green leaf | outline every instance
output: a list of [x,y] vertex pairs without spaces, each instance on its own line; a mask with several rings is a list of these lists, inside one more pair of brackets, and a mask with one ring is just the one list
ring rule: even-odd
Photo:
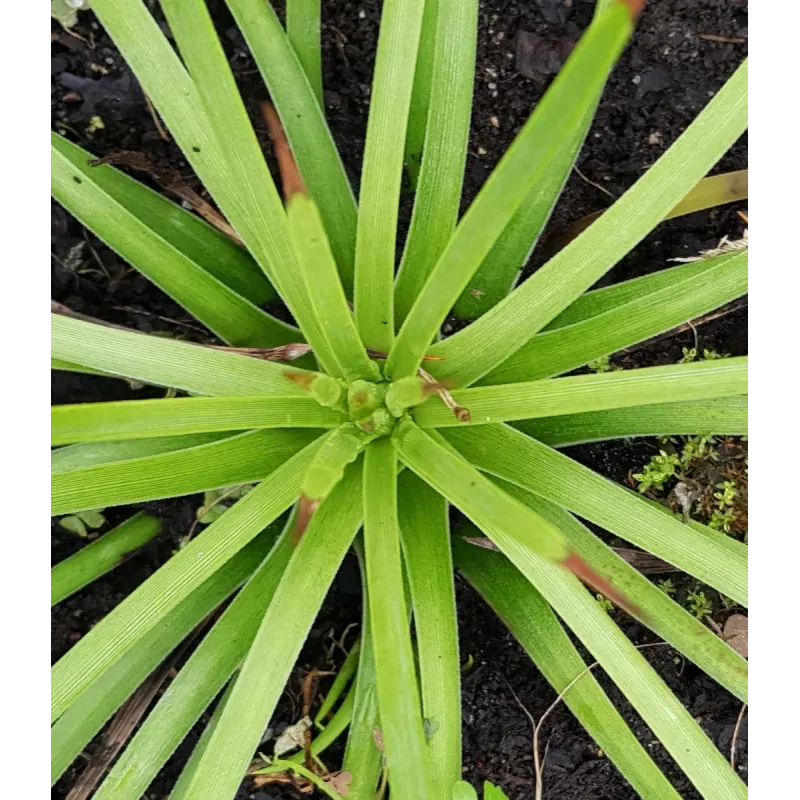
[[469,784],[465,781],[460,780],[452,786],[451,800],[479,800],[476,790]]
[[362,582],[362,622],[361,645],[358,669],[355,680],[355,692],[353,713],[343,761],[343,769],[353,775],[348,800],[374,800],[375,791],[382,768],[383,756],[376,743],[376,729],[379,733],[378,702],[372,634],[362,531],[355,539],[354,548],[358,556]]
[[322,222],[314,201],[299,191],[288,200],[287,209],[290,236],[299,267],[304,277],[314,312],[327,336],[327,341],[333,356],[340,365],[340,372],[347,381],[359,379],[379,381],[382,376],[378,366],[369,359],[359,335],[345,295]]
[[52,146],[51,151],[51,191],[56,200],[124,259],[179,303],[218,336],[229,344],[260,347],[274,346],[299,341],[298,330],[268,315],[204,269],[127,209],[94,181],[94,169],[87,166],[85,157],[79,166]]
[[396,454],[389,439],[384,438],[374,441],[367,449],[364,462],[364,533],[366,572],[382,739],[392,793],[399,800],[412,800],[432,796],[431,754],[427,752],[418,684],[404,593],[403,569],[397,513]]
[[430,353],[445,360],[431,363],[430,371],[438,380],[449,379],[460,385],[468,385],[486,374],[521,347],[625,255],[656,226],[745,130],[747,122],[747,62],[744,63],[672,146],[599,220],[522,284],[508,297],[467,328],[431,348]]
[[[665,216],[665,220],[674,218],[730,203],[747,199],[748,195],[748,170],[742,170],[705,177],[699,181],[671,211]],[[554,237],[547,243],[554,251],[560,249],[586,229],[603,214],[602,210],[578,219],[564,232]]]
[[412,185],[416,189],[420,170],[429,112],[431,85],[433,79],[437,20],[439,0],[425,0],[425,5],[416,62],[412,92],[409,110],[404,159],[407,173]]
[[360,187],[355,266],[355,318],[362,339],[367,347],[389,352],[394,336],[393,290],[398,207],[402,176],[403,157],[413,80],[425,3],[418,0],[386,0],[383,4],[371,96]]
[[[135,378],[144,382],[184,390],[191,393],[237,397],[273,394],[281,396],[304,395],[304,390],[285,377],[286,366],[208,347],[122,330],[59,315],[51,314],[51,352],[57,358],[72,361],[122,377]],[[291,372],[304,372],[293,367]]]
[[[719,258],[705,259],[659,270],[653,273],[598,289],[593,290],[579,296],[570,305],[543,328],[543,333],[587,320],[592,317],[620,308],[626,304],[666,288],[677,285],[692,278],[700,278],[711,269],[715,269],[720,260]],[[730,259],[733,255],[725,255],[721,259]]]
[[549,377],[581,366],[596,358],[647,339],[710,311],[746,293],[748,254],[744,252],[731,256],[725,255],[713,260],[717,265],[700,276],[692,277],[584,321],[537,335],[494,370],[480,380],[480,385],[505,383]]
[[487,781],[485,781],[483,786],[484,792],[484,800],[509,800],[507,796],[500,787],[495,786]]
[[58,603],[125,561],[126,556],[144,545],[158,535],[162,530],[161,520],[143,512],[139,512],[107,533],[52,568],[51,573],[51,606]]
[[53,719],[57,719],[84,689],[91,685],[105,673],[149,631],[162,622],[183,599],[224,564],[266,526],[272,522],[298,497],[302,478],[319,444],[315,442],[287,461],[180,551],[100,622],[63,657],[53,666],[51,707]]
[[95,795],[93,800],[139,800],[164,764],[232,675],[249,650],[265,612],[277,588],[292,552],[290,537],[295,521],[290,516],[281,536],[259,567],[192,654],[132,739]]
[[418,178],[413,212],[395,287],[395,322],[401,325],[455,229],[459,210],[470,124],[474,75],[478,8],[477,0],[426,0],[421,39],[417,62],[406,146],[409,171]]
[[155,455],[72,470],[53,475],[51,481],[51,513],[62,513],[100,506],[121,505],[169,497],[176,497],[261,480],[317,438],[322,431],[302,431],[267,430],[249,432],[207,444]]
[[[352,296],[356,222],[356,203],[339,154],[325,120],[321,95],[316,95],[304,72],[305,59],[299,59],[292,45],[282,27],[270,3],[259,0],[226,0],[260,71],[283,124],[294,158],[320,212],[348,296]],[[298,3],[311,4],[319,0],[291,0],[286,12],[291,16]]]
[[212,433],[183,436],[151,438],[113,442],[96,442],[76,444],[51,450],[51,474],[79,469],[165,453],[211,443],[231,436],[231,433]]
[[748,666],[747,661],[704,624],[696,619],[680,605],[617,554],[570,514],[557,506],[522,489],[501,481],[501,487],[534,509],[562,531],[578,554],[609,578],[620,591],[643,611],[645,624],[743,702],[747,702],[747,684]]
[[165,436],[179,436],[209,432],[234,431],[263,428],[333,428],[348,420],[338,411],[320,405],[311,397],[270,397],[202,397],[135,400],[53,406],[51,413],[51,443],[55,445],[77,442],[94,442]]
[[196,770],[206,750],[212,735],[218,724],[236,681],[236,675],[229,682],[215,708],[213,715],[203,731],[191,755],[183,769],[169,796],[169,800],[190,800],[187,789],[193,779]]
[[431,765],[431,790],[434,797],[446,798],[451,787],[461,776],[461,721],[460,666],[454,581],[447,504],[445,500],[415,475],[407,471],[400,475],[398,487],[401,538],[413,604],[413,614],[419,666],[423,715],[426,721],[437,727],[432,736],[427,736]]
[[446,439],[473,464],[480,469],[532,492],[608,530],[696,577],[742,605],[747,606],[747,547],[727,536],[697,523],[685,523],[662,506],[602,477],[564,455],[509,427],[499,425],[477,429],[449,429],[443,432]]
[[[596,92],[595,103],[586,109],[581,119],[560,143],[541,179],[534,185],[517,211],[499,237],[470,282],[471,288],[463,292],[453,310],[456,317],[463,319],[475,319],[501,300],[512,290],[522,268],[535,247],[569,177],[593,119],[602,88]],[[595,21],[606,9],[601,2],[595,5]]]
[[538,179],[544,174],[560,143],[594,104],[608,73],[632,32],[633,26],[630,9],[623,3],[618,3],[585,33],[545,95],[460,222],[404,321],[385,367],[385,374],[393,379],[414,374],[439,327],[478,267]]
[[165,0],[162,7],[186,68],[141,0],[131,0],[121,6],[114,0],[100,0],[93,7],[104,28],[108,31],[170,130],[180,148],[229,221],[289,307],[319,361],[327,369],[330,365],[322,333],[309,309],[305,287],[297,272],[286,229],[285,213],[205,5],[199,0]]
[[67,516],[59,520],[59,526],[65,530],[76,535],[81,538],[86,538],[88,533],[87,528],[83,520],[78,516]]
[[51,730],[51,780],[53,784],[80,753],[115,711],[180,642],[239,585],[246,580],[269,550],[275,539],[275,531],[267,531],[245,547],[178,604],[165,619],[137,642],[134,647],[98,680],[81,692],[67,711],[56,721]]
[[546,558],[559,561],[567,557],[567,545],[561,533],[538,515],[497,487],[495,483],[481,474],[456,452],[406,419],[399,423],[392,437],[392,441],[405,465],[412,470],[481,527],[492,521],[513,537],[520,547],[537,553]]
[[288,38],[307,77],[319,105],[323,106],[320,32],[320,0],[288,0],[286,7],[286,30]]
[[328,727],[327,717],[355,675],[358,668],[360,649],[360,639],[356,639],[347,654],[345,659],[334,680],[326,694],[314,718],[314,723],[317,728],[324,729]]
[[[704,797],[713,798],[746,798],[746,788],[712,741],[705,734],[684,706],[597,602],[595,597],[585,589],[576,577],[523,547],[491,521],[481,529],[493,538],[512,562],[535,587],[597,660]],[[662,797],[664,792],[657,789],[649,794],[653,797]]]
[[[234,292],[254,304],[259,305],[276,299],[277,295],[262,271],[246,250],[199,217],[122,172],[108,165],[87,166],[87,162],[93,158],[92,154],[56,134],[51,132],[51,145],[115,203],[119,204],[151,231]],[[299,330],[295,329],[295,336],[300,336]]]
[[748,428],[748,396],[739,395],[693,402],[667,403],[564,415],[514,422],[513,427],[546,444],[557,447],[615,438],[626,438],[638,436],[693,435],[703,434],[746,435]]
[[[641,745],[592,674],[586,671],[586,665],[550,606],[540,593],[504,555],[483,550],[455,537],[453,547],[457,568],[499,616],[558,693],[564,692],[563,701],[638,793],[644,798],[674,798],[678,800],[678,795]],[[471,535],[470,526],[459,531],[460,535]],[[582,675],[570,688],[566,688]]]
[[194,800],[217,800],[233,797],[259,743],[325,595],[360,524],[362,512],[359,487],[361,468],[359,464],[350,467],[343,480],[317,510],[293,554],[269,606],[228,701],[187,789],[187,795]]
[[[469,409],[472,425],[485,425],[498,422],[622,408],[666,401],[679,402],[747,393],[747,357],[724,359],[575,376],[464,389],[453,392],[452,397],[459,406]],[[421,427],[461,427],[465,425],[435,396],[414,410],[414,418]]]

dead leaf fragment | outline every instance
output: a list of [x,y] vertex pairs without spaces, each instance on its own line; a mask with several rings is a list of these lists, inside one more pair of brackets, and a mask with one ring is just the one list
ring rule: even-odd
[[323,778],[337,793],[343,797],[349,797],[350,787],[353,777],[352,773],[345,771],[341,771],[331,773]]
[[723,627],[723,639],[737,652],[745,658],[748,658],[748,617],[741,614],[732,614],[726,621]]
[[283,755],[304,746],[305,732],[311,728],[313,722],[307,715],[298,722],[286,728],[276,741],[274,748],[274,757],[279,758]]

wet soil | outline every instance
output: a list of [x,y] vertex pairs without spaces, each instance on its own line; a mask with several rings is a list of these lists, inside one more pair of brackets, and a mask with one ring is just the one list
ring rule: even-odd
[[[560,231],[585,214],[607,207],[653,163],[721,86],[746,54],[747,8],[745,0],[662,0],[648,4],[633,40],[613,74],[579,160],[581,175],[572,174],[548,230]],[[463,202],[471,200],[528,115],[591,16],[593,3],[582,0],[485,0],[481,4],[474,107]],[[458,592],[462,655],[475,661],[463,682],[464,777],[478,786],[485,779],[503,787],[511,800],[533,796],[529,723],[508,689],[508,682],[535,718],[552,703],[554,692],[476,594],[459,579]],[[173,142],[160,139],[137,82],[91,14],[82,14],[74,38],[53,26],[51,98],[54,128],[100,156],[124,149],[145,152],[157,164],[179,169],[189,182],[200,188]],[[53,203],[52,216],[52,297],[77,311],[144,331],[162,331],[194,341],[210,337],[207,331]],[[324,1],[324,69],[326,114],[354,186],[358,185],[380,8],[377,0]],[[131,561],[52,609],[52,659],[56,659],[168,558],[176,536],[188,530],[201,497],[188,497],[151,505],[169,521],[166,534]],[[632,799],[636,795],[563,706],[552,715],[542,735],[548,744],[544,796],[550,800]],[[664,267],[667,258],[690,255],[714,246],[723,236],[740,237],[742,225],[736,214],[746,203],[709,210],[664,223],[603,279],[604,283],[627,279]],[[301,655],[297,669],[271,724],[276,731],[297,719],[297,699],[302,675],[308,669],[340,665],[342,655],[332,642],[361,617],[359,579],[354,559],[348,557]],[[665,646],[643,652],[727,757],[740,703]],[[569,455],[620,482],[655,452],[652,441],[634,440],[570,448]],[[134,390],[122,381],[58,372],[53,373],[52,402],[87,402],[153,396],[153,389]],[[211,3],[246,101],[253,112],[265,95],[261,80],[223,3]],[[744,308],[696,329],[699,346],[738,356],[747,351],[747,312]],[[698,797],[684,776],[611,682],[597,675],[645,746],[685,798]],[[653,343],[624,358],[625,367],[676,362],[683,347],[695,347],[694,334],[688,331]],[[150,800],[165,799],[200,732],[197,726],[145,795]],[[55,525],[52,534],[54,563],[83,544]],[[712,172],[746,168],[746,140],[743,136]],[[243,787],[239,797],[260,800],[301,797],[289,789]],[[652,641],[649,632],[625,617],[621,626],[636,644]],[[737,764],[746,779],[747,718],[738,738]],[[64,798],[78,771],[73,767],[58,783],[52,796]],[[124,517],[124,511],[107,511],[110,525]],[[90,132],[93,117],[99,117],[105,127]],[[254,113],[254,123],[266,143],[266,132]],[[540,264],[536,253],[526,271]]]

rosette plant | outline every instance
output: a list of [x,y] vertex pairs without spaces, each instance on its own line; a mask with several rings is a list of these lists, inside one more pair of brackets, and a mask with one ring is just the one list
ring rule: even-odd
[[[655,434],[745,433],[745,357],[596,374],[563,374],[721,306],[746,293],[746,250],[676,266],[601,289],[590,288],[684,200],[746,128],[747,67],[744,63],[666,153],[602,216],[519,285],[514,285],[574,163],[611,69],[633,32],[641,1],[600,2],[594,20],[467,211],[458,217],[474,72],[477,0],[384,0],[357,206],[320,103],[319,2],[289,0],[286,30],[266,0],[226,0],[263,76],[272,104],[265,107],[284,189],[276,188],[204,0],[161,0],[175,47],[142,0],[93,0],[91,8],[119,48],[212,200],[200,207],[213,225],[54,133],[52,143],[53,195],[67,210],[204,324],[214,337],[200,344],[138,333],[59,313],[52,315],[53,367],[123,377],[172,390],[166,398],[58,406],[53,409],[53,513],[58,515],[255,484],[70,649],[52,668],[53,770],[54,781],[140,683],[210,614],[202,637],[97,790],[96,799],[136,800],[206,709],[217,706],[171,798],[230,800],[241,784],[324,598],[349,548],[356,546],[363,567],[364,617],[353,687],[311,749],[318,751],[347,728],[347,745],[337,781],[312,776],[329,797],[372,798],[384,766],[394,800],[448,800],[461,776],[459,675],[454,568],[484,596],[559,692],[569,708],[643,798],[679,797],[585,666],[568,629],[598,661],[702,795],[715,800],[745,796],[745,787],[727,760],[593,596],[600,590],[739,698],[746,699],[747,662],[615,553],[577,518],[588,520],[746,605],[746,547],[725,534],[690,521],[595,473],[558,451],[570,443]],[[56,602],[116,564],[121,554],[158,533],[159,521],[143,511],[57,568]],[[414,214],[396,267],[398,205],[404,162],[415,184]],[[439,329],[452,310],[468,324],[444,339]],[[493,542],[494,551],[467,542],[474,537]]]

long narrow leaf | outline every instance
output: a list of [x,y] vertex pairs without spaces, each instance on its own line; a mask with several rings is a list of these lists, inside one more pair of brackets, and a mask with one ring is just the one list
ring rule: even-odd
[[480,526],[485,533],[495,540],[511,561],[536,588],[593,655],[634,707],[692,782],[708,800],[744,799],[747,795],[745,786],[712,741],[705,734],[680,701],[587,590],[580,583],[577,578],[525,548],[498,526],[491,522]]
[[[703,178],[663,219],[671,219],[726,204],[746,199],[748,195],[748,170],[740,170]],[[604,211],[598,211],[576,221],[562,234],[548,242],[548,246],[559,249],[565,245],[603,215]]]
[[740,395],[693,402],[667,403],[549,417],[515,422],[512,426],[546,444],[557,447],[616,438],[626,438],[638,436],[694,435],[703,434],[746,435],[748,430],[748,397]]
[[613,6],[586,32],[555,80],[460,222],[405,320],[387,361],[385,373],[392,378],[413,374],[443,321],[476,270],[537,180],[544,174],[551,159],[561,142],[594,104],[606,77],[633,31],[632,11],[626,3],[620,2]]
[[316,512],[292,556],[260,626],[230,697],[187,789],[187,795],[194,800],[217,800],[233,798],[282,692],[309,630],[340,564],[360,524],[362,512],[360,491],[361,463],[348,467],[343,479]]
[[182,640],[239,585],[246,580],[269,550],[275,539],[276,531],[267,531],[253,542],[244,548],[178,604],[162,623],[141,638],[133,648],[97,681],[82,692],[67,711],[57,720],[51,731],[51,781],[55,782],[117,709],[127,698]]
[[364,540],[367,586],[373,642],[382,739],[392,793],[401,800],[411,800],[431,796],[433,790],[430,758],[426,745],[419,691],[404,594],[403,570],[397,513],[396,454],[389,439],[383,438],[371,444],[366,451],[364,466]]
[[702,622],[698,620],[622,558],[570,514],[557,506],[522,489],[501,480],[500,485],[549,520],[561,530],[578,553],[587,561],[607,575],[642,611],[647,624],[656,634],[669,643],[742,701],[747,703],[748,662]]
[[239,431],[262,428],[334,428],[346,420],[344,415],[333,409],[322,407],[313,397],[203,397],[138,400],[53,406],[51,413],[51,444],[57,445],[78,442],[93,442],[143,438],[155,436],[176,436],[223,431]]
[[302,395],[305,391],[284,376],[286,368],[278,364],[188,343],[116,329],[59,315],[51,315],[52,356],[72,361],[116,375],[199,394],[237,397],[273,394],[281,396]]
[[[678,402],[747,393],[747,357],[740,357],[603,373],[548,379],[526,383],[512,383],[459,390],[451,394],[458,406],[470,409],[472,425],[484,425],[497,422],[621,408],[658,402],[667,399]],[[414,411],[414,419],[423,427],[451,427],[465,425],[437,397],[431,399]]]
[[162,622],[183,599],[231,558],[260,531],[278,517],[299,495],[302,478],[319,446],[315,442],[287,461],[179,552],[140,587],[130,595],[53,666],[51,707],[53,720],[58,718],[72,703],[79,694],[104,674],[149,631]]
[[381,374],[376,364],[368,358],[347,301],[320,216],[314,201],[301,191],[289,197],[287,208],[290,236],[300,269],[304,277],[314,311],[324,330],[333,356],[341,366],[341,372],[347,381],[359,379],[375,381],[380,380]]
[[417,185],[422,159],[423,148],[427,125],[434,68],[439,0],[425,0],[424,10],[409,110],[404,159],[408,176],[415,189]]
[[735,299],[747,292],[747,252],[729,257],[724,255],[719,264],[702,275],[666,288],[585,321],[536,335],[523,347],[480,381],[480,385],[506,383],[549,377],[581,366],[594,359],[657,335]]
[[300,341],[297,329],[272,317],[244,298],[141,220],[94,180],[97,169],[87,166],[87,157],[83,156],[82,163],[69,159],[53,146],[51,152],[51,193],[63,206],[124,259],[179,303],[213,332],[229,344],[257,347],[275,346]]
[[57,134],[51,132],[51,145],[75,166],[87,174],[94,183],[156,234],[239,295],[258,306],[278,297],[263,272],[249,254],[243,248],[199,217],[117,169],[107,165],[87,167],[87,161],[93,158],[91,154]]
[[[455,537],[453,547],[455,560],[459,570],[499,616],[557,692],[562,692],[585,670],[586,666],[549,605],[535,588],[502,554],[483,551]],[[588,732],[643,798],[680,798],[628,727],[593,675],[588,672],[564,693],[564,701]],[[459,534],[470,533],[466,526]]]
[[289,40],[301,64],[319,105],[323,106],[320,29],[320,0],[288,0],[286,8],[286,32]]
[[162,522],[157,518],[143,512],[139,512],[66,559],[58,563],[51,571],[51,606],[57,604],[77,591],[124,562],[126,556],[149,542],[162,531]]
[[57,514],[185,495],[233,485],[259,481],[276,469],[289,458],[316,439],[320,431],[302,431],[267,430],[249,432],[207,444],[134,459],[79,468],[53,475],[51,481],[51,513]]
[[470,462],[482,470],[509,481],[601,526],[710,585],[742,605],[747,606],[747,548],[727,535],[695,523],[685,523],[662,506],[600,476],[567,457],[507,426],[497,425],[476,430],[464,429],[449,429],[443,434]]
[[444,359],[429,370],[439,379],[448,378],[460,385],[468,385],[487,373],[512,354],[589,287],[657,225],[744,131],[747,123],[747,66],[745,62],[689,127],[645,175],[593,225],[522,284],[508,297],[467,328],[431,349],[431,353]]
[[131,67],[194,169],[294,315],[321,364],[328,368],[326,348],[319,328],[308,311],[304,286],[297,275],[286,229],[285,213],[239,95],[228,64],[204,4],[198,0],[170,0],[161,4],[189,73],[142,1],[134,0],[121,4],[114,0],[98,0],[93,9]]
[[447,504],[445,500],[416,476],[407,471],[400,475],[398,485],[400,530],[408,577],[411,590],[419,667],[423,714],[430,730],[435,731],[428,743],[431,765],[431,788],[434,797],[448,797],[453,785],[461,776],[461,722],[460,667],[454,581]]
[[355,539],[354,548],[358,556],[362,582],[362,595],[363,599],[361,645],[357,675],[355,679],[355,692],[353,713],[342,767],[353,776],[350,788],[349,800],[373,800],[382,766],[383,757],[376,741],[375,729],[379,726],[378,705],[373,645],[362,531]]
[[[324,118],[322,101],[306,78],[303,66],[281,25],[270,3],[259,0],[226,0],[270,92],[270,97],[279,114],[298,167],[320,211],[347,294],[352,297],[356,220],[355,200],[340,157]],[[290,7],[302,0],[293,0]]]
[[229,681],[219,700],[210,719],[185,765],[169,796],[169,800],[190,800],[187,789],[193,779],[194,774],[207,748],[208,744],[219,721],[235,684],[236,676]]
[[279,583],[292,552],[290,537],[294,522],[291,517],[275,546],[190,657],[137,732],[95,795],[93,800],[139,800],[163,765],[224,685],[247,654],[266,610]]
[[[463,292],[453,310],[454,315],[464,320],[477,318],[506,296],[512,289],[522,268],[536,245],[571,172],[595,114],[600,95],[599,89],[594,104],[585,110],[581,119],[560,143],[543,176],[533,187],[484,260],[471,282],[471,288]],[[595,6],[595,21],[613,2],[598,2]]]
[[[427,118],[421,120],[425,132],[423,152],[413,212],[395,289],[395,321],[401,325],[455,229],[460,204],[471,113],[478,11],[477,0],[426,0],[422,39],[417,63],[412,108],[426,104]],[[419,121],[412,115],[409,120],[407,150],[411,147],[409,170],[419,155],[417,144]],[[421,96],[429,91],[429,101]],[[421,63],[425,56],[432,63]]]
[[355,315],[359,331],[366,346],[385,351],[390,349],[394,336],[393,290],[397,220],[403,158],[409,108],[425,3],[418,0],[387,0],[383,3],[362,170],[356,245],[355,276]]
[[407,466],[458,508],[476,524],[482,527],[491,519],[517,540],[519,546],[556,561],[564,560],[568,554],[567,544],[562,534],[540,516],[498,488],[496,484],[482,475],[456,452],[433,438],[409,420],[402,420],[391,438],[403,462]]
[[[700,259],[700,260],[664,269],[626,281],[583,293],[563,311],[543,328],[543,332],[547,332],[583,321],[595,316],[620,308],[624,305],[671,286],[687,281],[691,278],[700,278],[720,263],[720,258]],[[734,255],[726,255],[721,259],[730,259]]]
[[51,451],[51,474],[86,468],[160,454],[202,445],[230,437],[230,433],[208,433],[174,437],[163,437],[113,442],[102,442],[82,443],[58,448]]

